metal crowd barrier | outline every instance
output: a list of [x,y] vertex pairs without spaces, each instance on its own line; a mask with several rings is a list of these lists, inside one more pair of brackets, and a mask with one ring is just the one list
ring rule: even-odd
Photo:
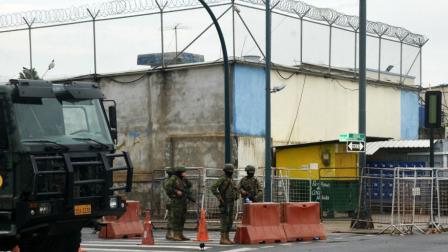
[[[356,208],[358,184],[357,169],[356,167],[345,168],[315,169],[307,167],[303,168],[272,167],[272,202],[320,202],[322,211],[329,212],[328,217],[334,217],[334,212],[341,212],[350,213]],[[202,207],[206,210],[207,222],[212,223],[219,223],[220,214],[219,209],[219,202],[213,194],[210,189],[212,185],[223,173],[222,168],[204,167],[187,167],[187,174],[189,179],[193,184],[193,195],[197,200],[197,204],[189,204],[188,209],[187,222],[196,222],[199,209]],[[154,222],[167,222],[167,206],[169,199],[163,188],[163,183],[167,177],[166,173],[166,169],[153,170],[151,185],[151,208]],[[235,222],[237,223],[241,220],[243,208],[242,198],[236,202],[234,211],[235,215]],[[245,169],[242,167],[235,170],[234,174],[234,178],[236,185],[246,174]],[[264,190],[264,167],[258,167],[255,175]]]
[[366,221],[376,224],[381,224],[385,227],[382,232],[390,231],[392,233],[409,234],[416,230],[423,233],[432,228],[438,231],[443,230],[448,223],[448,169],[444,168],[419,168],[398,167],[394,168],[365,168],[364,173],[362,177],[364,185],[365,191],[363,196],[366,209],[370,214],[371,220],[361,220]]

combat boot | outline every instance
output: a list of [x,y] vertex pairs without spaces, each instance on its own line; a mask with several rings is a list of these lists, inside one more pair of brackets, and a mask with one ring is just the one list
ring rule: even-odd
[[191,240],[185,236],[184,236],[183,232],[180,232],[181,237],[183,241],[186,241]]
[[226,245],[230,245],[234,244],[228,239],[228,233],[221,233],[220,245],[221,244]]
[[177,231],[174,231],[174,234],[172,240],[175,241],[180,241],[184,240],[182,238],[182,236],[181,232]]
[[226,233],[226,238],[228,241],[229,242],[232,244],[234,244],[234,243],[229,237],[229,233]]
[[169,240],[173,240],[174,233],[173,230],[168,229],[166,233],[166,239]]

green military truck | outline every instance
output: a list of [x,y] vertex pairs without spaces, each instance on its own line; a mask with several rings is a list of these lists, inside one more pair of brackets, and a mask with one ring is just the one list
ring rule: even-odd
[[[124,201],[119,195],[119,191],[131,191],[133,165],[127,152],[117,153],[115,147],[117,136],[117,127],[115,102],[105,100],[97,84],[88,82],[77,82],[57,84],[41,80],[12,80],[0,85],[0,250],[9,250],[18,244],[22,252],[33,251],[56,251],[73,252],[78,250],[81,239],[81,229],[102,216],[123,214],[126,208]],[[113,183],[113,176],[115,172],[125,173],[126,183]]]

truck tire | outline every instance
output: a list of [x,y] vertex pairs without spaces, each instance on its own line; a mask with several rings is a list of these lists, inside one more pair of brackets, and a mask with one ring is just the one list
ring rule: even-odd
[[81,230],[78,230],[80,231],[69,233],[68,232],[65,236],[61,237],[60,241],[62,242],[62,246],[63,250],[60,251],[74,252],[78,252],[80,246],[81,240]]
[[63,233],[62,235],[46,236],[45,239],[37,239],[21,241],[19,246],[21,252],[44,252],[42,251],[49,252],[77,252],[80,246],[81,240],[81,231]]
[[13,237],[11,238],[4,238],[0,239],[0,251],[8,251],[13,249],[17,244],[17,240]]

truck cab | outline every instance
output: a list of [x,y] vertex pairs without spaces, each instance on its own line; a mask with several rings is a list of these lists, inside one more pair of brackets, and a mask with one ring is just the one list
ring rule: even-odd
[[[126,209],[125,201],[119,196],[121,192],[130,192],[132,184],[132,164],[127,152],[116,152],[117,128],[115,103],[105,99],[97,84],[89,82],[53,83],[41,80],[10,80],[9,83],[0,84],[0,250],[9,250],[18,244],[22,252],[31,251],[77,251],[81,240],[81,229],[100,217],[107,215],[121,215]],[[126,182],[119,184],[113,182],[114,172],[125,173]],[[109,105],[107,115],[105,103]]]

